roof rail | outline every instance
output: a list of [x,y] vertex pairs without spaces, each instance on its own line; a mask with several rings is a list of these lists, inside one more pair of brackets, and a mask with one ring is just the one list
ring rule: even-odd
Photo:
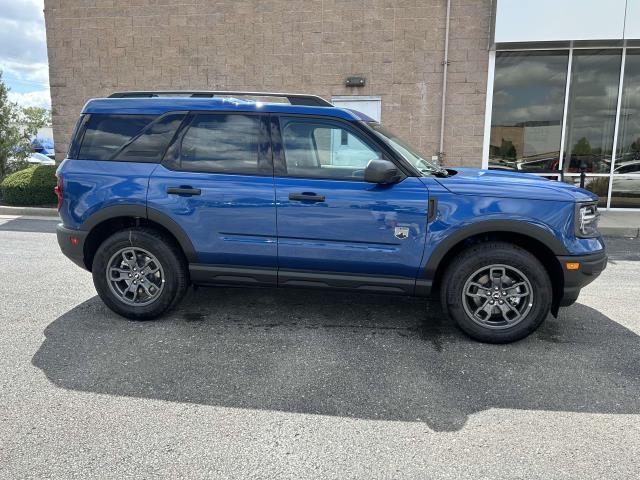
[[286,98],[291,105],[298,105],[322,107],[334,107],[331,103],[321,97],[315,95],[305,94],[280,93],[268,92],[232,91],[169,91],[159,90],[157,91],[125,91],[112,93],[108,98],[142,98],[177,95],[183,95],[193,97],[198,97],[211,98],[217,96],[241,96],[264,97],[279,97]]

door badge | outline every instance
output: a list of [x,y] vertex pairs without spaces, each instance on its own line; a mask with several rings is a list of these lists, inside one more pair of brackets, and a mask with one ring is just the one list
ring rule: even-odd
[[407,238],[408,238],[409,232],[409,227],[395,227],[395,231],[394,233],[396,238],[403,240]]

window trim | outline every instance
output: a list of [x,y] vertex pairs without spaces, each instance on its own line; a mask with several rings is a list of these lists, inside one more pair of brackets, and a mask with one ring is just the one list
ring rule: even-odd
[[390,161],[395,164],[402,176],[398,183],[408,177],[421,176],[412,171],[411,167],[406,165],[404,160],[398,158],[396,154],[383,142],[369,132],[368,129],[362,126],[361,122],[351,122],[331,116],[282,113],[280,114],[271,114],[270,123],[269,121],[273,153],[274,171],[275,176],[316,180],[348,181],[357,182],[364,182],[364,179],[352,178],[339,178],[315,176],[291,175],[287,172],[286,161],[284,152],[280,122],[284,118],[297,118],[331,122],[343,125],[348,130],[352,130],[359,140],[371,147],[373,144],[381,153],[383,159]]
[[[186,115],[180,127],[166,149],[163,159],[160,163],[169,170],[186,172],[209,175],[259,176],[260,177],[274,177],[274,167],[271,140],[270,140],[268,120],[269,114],[262,112],[238,112],[215,110],[191,110]],[[195,170],[190,168],[186,168],[181,165],[181,149],[184,136],[195,119],[198,115],[232,115],[253,116],[258,117],[259,127],[258,150],[258,166],[264,165],[264,172],[259,170],[255,173],[243,172],[217,172],[202,170]]]

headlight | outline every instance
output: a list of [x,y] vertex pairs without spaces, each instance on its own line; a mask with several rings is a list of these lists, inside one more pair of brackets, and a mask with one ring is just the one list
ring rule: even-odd
[[574,222],[575,226],[575,232],[576,236],[586,238],[599,236],[598,226],[599,216],[598,208],[596,203],[590,203],[588,204],[577,204],[576,209]]

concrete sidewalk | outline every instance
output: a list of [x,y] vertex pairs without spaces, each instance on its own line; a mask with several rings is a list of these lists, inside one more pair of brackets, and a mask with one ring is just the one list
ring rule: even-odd
[[[640,211],[609,211],[601,210],[600,230],[604,236],[635,238],[640,237]],[[26,216],[45,217],[59,218],[57,210],[53,208],[27,207],[17,207],[0,205],[0,215]]]

